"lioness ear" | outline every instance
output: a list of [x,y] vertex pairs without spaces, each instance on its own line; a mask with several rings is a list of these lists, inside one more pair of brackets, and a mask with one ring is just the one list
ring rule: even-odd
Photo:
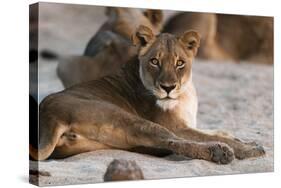
[[163,14],[162,10],[155,10],[149,9],[143,12],[144,16],[145,16],[149,19],[152,24],[153,25],[158,27],[158,26],[162,25],[163,19]]
[[145,46],[148,42],[154,38],[154,35],[151,29],[145,26],[141,25],[137,28],[137,29],[135,33],[133,34],[131,38],[132,38],[132,41],[134,45],[138,45]]
[[179,37],[179,40],[185,45],[187,50],[191,50],[192,51],[194,56],[197,54],[198,49],[200,45],[200,36],[198,32],[194,31],[187,31]]

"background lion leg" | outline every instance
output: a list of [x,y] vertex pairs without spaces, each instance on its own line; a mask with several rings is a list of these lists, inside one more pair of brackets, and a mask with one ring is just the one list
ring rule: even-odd
[[248,143],[242,141],[226,133],[218,132],[220,131],[213,133],[209,133],[194,129],[190,128],[186,128],[182,129],[174,130],[175,134],[180,137],[184,138],[188,140],[192,140],[200,142],[221,142],[225,143],[234,149],[235,157],[239,159],[243,159],[252,157],[256,157],[261,156],[265,154],[265,152],[262,146],[260,146],[254,142]]

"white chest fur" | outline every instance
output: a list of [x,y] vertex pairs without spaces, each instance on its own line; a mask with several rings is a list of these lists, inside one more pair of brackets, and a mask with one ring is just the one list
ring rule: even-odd
[[186,126],[194,128],[196,128],[197,121],[196,123],[197,116],[198,102],[196,91],[194,86],[192,82],[190,82],[186,87],[184,95],[182,95],[180,100],[179,100],[177,105],[175,109],[175,114],[181,119],[185,122]]
[[188,85],[188,87],[185,93],[185,94],[180,101],[177,107],[176,109],[175,107],[176,113],[180,119],[182,119],[188,127],[196,128],[197,122],[197,117],[198,101],[196,91],[192,83]]
[[185,92],[181,95],[180,99],[174,100],[159,100],[158,99],[157,104],[162,110],[167,111],[173,111],[176,116],[178,116],[179,119],[183,120],[188,127],[196,128],[197,111],[198,105],[198,101],[196,91],[192,82],[189,82],[185,87]]

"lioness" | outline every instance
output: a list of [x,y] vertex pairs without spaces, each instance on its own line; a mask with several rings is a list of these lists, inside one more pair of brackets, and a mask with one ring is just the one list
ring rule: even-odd
[[131,45],[130,37],[135,31],[139,25],[144,25],[152,29],[156,33],[158,33],[162,27],[163,15],[161,10],[150,10],[150,9],[143,11],[139,9],[108,7],[105,9],[108,19],[90,40],[87,45],[83,56],[74,56],[61,58],[57,70],[58,75],[63,84],[66,88],[82,82],[93,80],[114,73],[121,68],[121,66],[134,56],[137,55],[137,51],[135,47]]
[[120,73],[77,85],[46,97],[39,106],[39,148],[30,147],[30,155],[37,160],[43,160],[49,157],[62,158],[89,151],[114,148],[128,150],[140,146],[165,149],[193,158],[202,159],[223,164],[231,162],[235,157],[241,159],[260,156],[265,154],[264,148],[254,143],[246,143],[225,133],[206,133],[196,129],[197,99],[196,92],[192,82],[192,61],[196,54],[200,43],[200,38],[198,33],[194,31],[188,31],[180,36],[175,36],[167,33],[156,35],[148,27],[140,26],[132,38],[134,44],[138,46],[138,56],[124,66]]

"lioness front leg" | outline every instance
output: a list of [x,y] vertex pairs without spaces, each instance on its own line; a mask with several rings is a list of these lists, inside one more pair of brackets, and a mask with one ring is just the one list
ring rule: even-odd
[[195,129],[189,128],[186,128],[182,129],[178,129],[174,131],[177,136],[184,138],[188,140],[193,140],[199,142],[205,142],[203,143],[210,142],[221,142],[225,143],[231,147],[234,151],[235,157],[239,159],[243,159],[252,157],[256,157],[261,156],[265,154],[265,151],[263,147],[259,145],[254,142],[244,142],[226,133],[221,132],[209,133]]
[[177,154],[181,154],[194,159],[202,159],[214,162],[221,164],[226,164],[231,162],[234,158],[234,154],[232,149],[226,144],[218,142],[214,142],[202,143],[194,141],[186,140],[178,137],[171,132],[167,129],[157,124],[150,122],[146,120],[139,121],[132,121],[133,128],[129,129],[127,133],[127,139],[129,144],[133,146],[143,146],[157,148],[167,149],[172,151]]
[[194,159],[202,159],[218,163],[225,164],[230,163],[234,158],[233,150],[226,144],[218,142],[201,143],[199,142],[186,140],[177,136],[173,133],[164,127],[160,125],[134,115],[127,113],[120,109],[107,109],[114,111],[114,116],[110,117],[115,119],[113,120],[111,125],[106,123],[104,126],[113,126],[112,130],[121,134],[125,133],[124,134],[126,138],[126,143],[124,144],[120,142],[119,143],[114,140],[114,132],[109,131],[103,133],[102,137],[100,134],[99,142],[116,148],[123,149],[127,149],[139,146],[164,149],[170,150],[177,154],[181,154]]

